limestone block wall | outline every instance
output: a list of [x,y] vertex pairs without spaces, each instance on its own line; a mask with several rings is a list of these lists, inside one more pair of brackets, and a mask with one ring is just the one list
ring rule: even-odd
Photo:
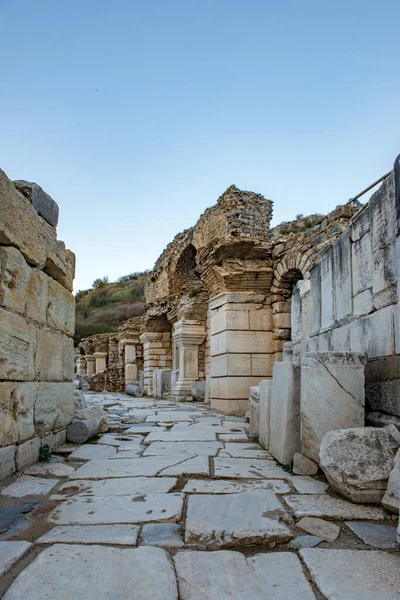
[[65,431],[74,413],[74,396],[73,392],[74,358],[73,336],[75,323],[75,305],[72,289],[76,258],[57,237],[58,205],[37,185],[33,196],[28,193],[34,184],[23,182],[26,196],[19,192],[13,182],[0,169],[0,479],[38,460],[40,445],[46,443],[51,447],[65,440]]
[[162,368],[172,368],[172,358],[171,335],[169,332],[148,332],[140,335],[140,341],[143,346],[144,374],[144,387],[147,394],[152,396],[153,390],[153,371]]
[[294,344],[294,353],[298,360],[307,352],[359,352],[368,354],[368,362],[365,369],[367,410],[377,411],[400,416],[400,350],[399,291],[400,269],[399,234],[400,195],[399,195],[399,157],[393,170],[370,200],[351,220],[347,229],[322,254],[319,261],[311,267],[309,282],[299,282],[293,292],[291,325]]

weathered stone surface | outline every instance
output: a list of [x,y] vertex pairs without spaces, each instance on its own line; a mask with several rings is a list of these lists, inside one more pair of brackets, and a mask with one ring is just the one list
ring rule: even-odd
[[214,552],[179,552],[174,558],[181,600],[203,600],[207,598],[211,600],[262,600],[269,598],[276,600],[314,600],[314,594],[303,573],[300,561],[294,554],[284,552],[261,554],[246,559],[241,553],[232,551],[218,551]]
[[93,459],[100,460],[107,459],[117,455],[117,449],[111,446],[92,444],[85,444],[68,456],[68,460],[71,461],[77,460],[80,461],[95,460]]
[[365,503],[375,503],[381,501],[385,492],[390,474],[394,466],[395,453],[400,445],[400,434],[395,426],[391,425],[382,429],[374,428],[356,428],[328,432],[321,445],[320,464],[332,488],[339,493],[354,502]]
[[181,535],[181,526],[173,523],[155,523],[153,524],[147,524],[143,526],[141,534],[141,545],[176,548],[184,545]]
[[83,420],[87,420],[94,421],[97,425],[99,433],[104,433],[108,431],[109,427],[109,417],[108,413],[98,406],[89,406],[88,408],[80,410],[75,413],[75,419]]
[[0,507],[0,533],[7,531],[12,527],[16,527],[21,523],[29,523],[23,515],[29,513],[41,500],[27,500],[25,501],[14,501],[12,506],[7,506],[3,508]]
[[202,474],[206,475],[209,473],[208,464],[208,457],[202,456],[192,458],[185,454],[181,455],[175,454],[168,457],[162,456],[150,456],[139,458],[112,460],[93,460],[84,465],[71,476],[71,479],[94,479],[128,477],[134,477],[139,476],[150,477],[160,474],[164,475],[197,474]]
[[130,384],[132,385],[127,385],[125,389],[126,394],[136,397],[143,397],[144,393],[143,389],[140,387],[136,385]]
[[341,352],[321,352],[319,353],[307,353],[302,361],[301,372],[301,441],[302,453],[318,463],[320,459],[319,455],[320,445],[327,432],[352,427],[362,427],[364,423],[364,366],[366,362],[366,356],[361,354]]
[[209,476],[209,464],[208,457],[204,455],[189,457],[182,461],[182,455],[179,459],[176,453],[177,461],[176,463],[160,471],[160,475],[165,476],[182,476],[180,475],[190,476],[194,475],[201,476]]
[[91,420],[83,420],[73,419],[69,425],[67,431],[67,439],[71,442],[78,444],[83,444],[88,440],[94,437],[98,434],[98,426],[96,422]]
[[135,546],[137,542],[139,530],[139,526],[125,524],[121,525],[117,524],[109,525],[87,525],[65,526],[55,527],[37,540],[37,543],[42,544],[64,543],[69,544],[104,544],[130,546]]
[[27,301],[28,289],[28,285],[32,274],[32,270],[26,262],[24,258],[17,248],[10,246],[0,246],[0,304],[21,314],[24,314]]
[[147,495],[139,494],[135,496],[97,497],[74,497],[60,504],[48,517],[49,522],[59,525],[69,525],[78,524],[87,525],[121,523],[132,523],[162,521],[176,521],[180,520],[183,504],[183,495],[178,493],[158,494]]
[[39,435],[43,435],[54,429],[59,429],[68,425],[71,421],[74,414],[74,402],[73,383],[52,383],[40,383],[37,397],[35,403],[34,415],[35,429]]
[[386,525],[356,521],[347,521],[345,524],[365,543],[368,545],[383,549],[398,548],[397,537],[397,531],[396,527]]
[[267,492],[269,491],[281,494],[290,492],[290,487],[285,481],[279,480],[247,481],[234,480],[230,481],[226,480],[210,480],[195,479],[187,481],[182,493],[211,494],[224,494],[237,493],[245,491],[262,491]]
[[27,553],[32,546],[32,544],[28,542],[24,541],[0,541],[0,577],[4,575],[15,563]]
[[17,405],[18,407],[19,395],[18,384],[11,382],[0,382],[0,417],[2,425],[0,432],[0,446],[8,446],[18,442],[18,425],[15,416]]
[[290,520],[289,516],[273,492],[252,491],[226,495],[194,495],[189,498],[185,532],[185,542],[198,544],[205,548],[215,548],[240,544],[248,544],[265,543],[274,544],[279,541],[286,541],[293,537],[289,529],[281,520]]
[[128,478],[106,479],[98,481],[80,480],[75,480],[65,483],[59,488],[58,493],[67,495],[76,493],[82,496],[89,496],[108,497],[128,495],[129,496],[155,494],[163,494],[171,491],[175,485],[177,480],[173,478],[136,477],[132,478]]
[[0,380],[29,381],[34,379],[35,335],[35,328],[22,317],[18,315],[0,308]]
[[297,550],[300,550],[304,548],[312,548],[317,546],[324,541],[323,538],[312,535],[301,535],[290,541],[288,545],[289,548]]
[[327,541],[332,542],[336,540],[340,533],[340,527],[334,524],[319,518],[311,517],[304,517],[296,524],[298,528],[314,536],[317,536]]
[[297,517],[311,516],[327,518],[346,519],[383,520],[387,518],[386,513],[380,508],[372,506],[357,505],[342,499],[326,495],[318,495],[289,495],[284,497],[285,502]]
[[15,180],[14,183],[17,190],[26,198],[27,198],[32,205],[37,211],[41,217],[47,221],[52,226],[56,227],[58,223],[59,212],[59,208],[56,202],[36,183],[23,180]]
[[227,479],[238,478],[255,479],[264,478],[275,479],[279,478],[284,479],[288,479],[289,475],[280,467],[272,461],[267,461],[259,459],[221,458],[216,458],[214,461],[214,476],[217,478],[229,478]]
[[15,472],[16,468],[15,462],[16,448],[15,446],[7,446],[9,447],[0,448],[0,480],[10,476]]
[[270,435],[270,414],[271,404],[272,380],[262,380],[259,385],[260,392],[259,429],[259,440],[260,444],[263,448],[268,449],[269,445]]
[[345,599],[364,600],[395,600],[399,598],[400,582],[400,560],[397,556],[378,551],[377,552],[353,550],[327,549],[301,549],[300,554],[311,574],[312,578],[319,590],[327,600]]
[[61,477],[68,477],[75,471],[74,467],[66,464],[57,462],[58,463],[52,463],[36,464],[29,467],[25,469],[24,474],[28,475],[39,476],[48,477],[46,476]]
[[178,595],[175,574],[167,553],[162,549],[151,547],[143,547],[135,549],[124,549],[99,546],[83,546],[56,544],[41,553],[18,577],[4,596],[4,600],[20,600],[26,596],[33,600],[41,600],[46,597],[56,600],[64,600],[66,588],[71,598],[84,598],[88,600],[98,600],[101,596],[115,600],[124,600],[131,597],[134,589],[135,600],[178,600]]
[[399,514],[400,510],[400,448],[397,452],[394,463],[394,465],[389,477],[388,486],[384,496],[382,500],[382,505],[387,509],[396,514]]
[[81,390],[75,390],[74,393],[75,400],[74,402],[74,406],[75,410],[80,410],[86,408],[87,408],[87,403],[84,394]]
[[37,438],[30,440],[18,446],[16,450],[16,464],[17,470],[21,470],[25,467],[29,466],[38,461],[39,457],[39,452],[41,444],[41,440]]
[[315,475],[318,471],[318,465],[316,462],[300,453],[295,453],[293,460],[293,472],[298,475],[308,476]]
[[300,450],[300,368],[289,362],[274,363],[271,397],[269,451],[280,463],[285,465],[291,462],[295,453]]
[[33,495],[47,495],[60,481],[56,479],[41,479],[37,477],[32,477],[24,475],[8,486],[1,491],[2,496],[3,495],[14,497],[23,497]]
[[304,494],[322,494],[326,493],[329,487],[327,483],[318,480],[308,476],[295,476],[290,476],[290,480],[293,486],[299,493]]
[[248,443],[226,443],[224,450],[227,454],[233,457],[244,458],[268,459],[272,459],[271,454],[264,450],[260,448],[259,444],[253,444],[250,442]]
[[200,455],[215,456],[219,450],[223,448],[223,444],[220,442],[175,442],[171,443],[165,442],[154,442],[147,446],[143,456],[159,455],[162,456],[179,453],[186,453],[192,456],[195,455]]

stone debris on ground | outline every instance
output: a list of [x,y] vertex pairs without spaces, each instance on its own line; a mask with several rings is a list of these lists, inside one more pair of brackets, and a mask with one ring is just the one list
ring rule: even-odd
[[[136,600],[265,600],[318,600],[322,598],[348,600],[400,600],[400,560],[396,538],[397,516],[380,506],[353,503],[337,496],[322,476],[294,475],[251,439],[244,419],[223,416],[198,403],[185,403],[143,398],[139,401],[125,394],[84,392],[89,414],[94,414],[91,408],[117,415],[120,424],[93,443],[58,449],[58,460],[31,466],[1,484],[0,511],[10,510],[10,502],[18,502],[25,521],[24,529],[16,531],[10,518],[4,523],[0,546],[0,574],[8,573],[8,582],[0,591],[5,600],[40,599],[64,600],[66,589],[70,597],[92,600],[130,598],[134,589]],[[310,462],[304,461],[299,470],[304,473],[315,470]],[[149,421],[140,423],[140,412],[149,410]],[[137,422],[124,429],[122,422],[126,418]]]

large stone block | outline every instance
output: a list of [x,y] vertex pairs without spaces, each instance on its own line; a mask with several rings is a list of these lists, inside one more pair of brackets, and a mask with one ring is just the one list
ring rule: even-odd
[[381,501],[383,497],[388,484],[388,480],[395,463],[395,454],[400,444],[400,433],[394,425],[390,425],[384,428],[352,428],[328,432],[321,443],[320,456],[320,464],[332,488],[343,496],[356,503],[376,503]]
[[387,509],[396,514],[400,514],[400,450],[398,450],[395,459],[393,468],[390,474],[387,489],[384,496],[382,500],[382,505]]
[[75,325],[75,299],[72,294],[56,281],[50,278],[49,279],[47,317],[47,325],[62,332],[69,336],[74,335]]
[[394,330],[393,321],[394,307],[387,307],[383,309],[367,316],[353,321],[350,325],[350,347],[352,352],[357,352],[366,353],[369,359],[387,356],[394,354]]
[[350,231],[346,231],[336,240],[333,246],[333,254],[335,278],[334,280],[335,294],[335,306],[336,318],[339,322],[353,313],[352,304],[351,275],[351,250]]
[[335,319],[334,308],[334,274],[333,251],[332,246],[329,246],[323,254],[321,258],[321,329],[326,329],[332,327]]
[[0,447],[6,446],[14,444],[18,441],[18,427],[17,423],[18,403],[18,384],[11,382],[0,382]]
[[35,373],[35,379],[42,381],[62,381],[63,365],[63,336],[47,331],[38,329],[36,333]]
[[294,454],[300,450],[300,368],[290,362],[283,362],[274,364],[271,395],[269,452],[282,464],[288,464],[292,461]]
[[220,310],[215,312],[211,318],[210,326],[213,334],[228,330],[249,330],[249,310],[244,310],[240,311],[236,310]]
[[39,322],[41,324],[46,324],[47,320],[48,294],[48,283],[50,279],[45,273],[39,269],[35,268],[32,271],[27,291],[26,308],[26,316],[33,321]]
[[251,354],[222,354],[213,358],[210,364],[210,372],[212,377],[220,377],[227,376],[230,374],[234,374],[240,376],[251,376],[251,371],[252,367],[251,362]]
[[18,191],[22,193],[30,202],[42,218],[46,220],[52,226],[56,227],[58,223],[59,212],[59,208],[56,202],[36,183],[23,180],[16,180],[14,183]]
[[373,262],[372,258],[371,237],[371,233],[367,232],[363,237],[352,244],[352,284],[353,294],[355,295],[367,289],[372,287]]
[[396,198],[394,177],[393,173],[383,181],[380,187],[372,196],[369,202],[371,218],[372,232],[372,247],[374,251],[379,248],[385,247],[395,240],[396,236]]
[[39,389],[39,383],[35,382],[19,383],[18,390],[17,420],[18,432],[18,437],[19,443],[26,441],[35,435],[34,418],[34,409]]
[[42,436],[51,431],[59,429],[68,425],[72,420],[74,413],[74,387],[73,383],[40,383],[34,411],[34,417],[35,429],[37,433]]
[[18,471],[33,464],[38,461],[39,457],[39,452],[41,444],[40,439],[36,438],[25,442],[21,445],[17,446],[16,453],[16,465]]
[[18,192],[13,182],[8,179],[4,172],[0,170],[0,212],[2,216],[0,228],[0,245],[12,245],[18,248],[30,265],[37,266],[59,282],[72,292],[72,287],[75,269],[75,257],[70,251],[66,250],[63,242],[57,241],[56,230],[44,220],[39,218],[36,210],[29,201],[22,194]]
[[[249,387],[259,385],[260,377],[231,377],[212,378],[211,382],[212,396],[223,399],[228,399],[249,398]],[[216,381],[218,386],[217,391],[215,387]],[[213,394],[215,390],[217,393]]]
[[307,353],[302,362],[301,371],[301,452],[319,463],[319,451],[322,440],[328,431],[363,426],[364,422],[364,369],[366,362],[366,355],[354,353],[327,352],[323,353]]
[[24,314],[28,293],[28,286],[31,275],[31,269],[20,252],[15,248],[11,246],[0,246],[0,304],[5,307],[19,313]]
[[0,481],[14,474],[16,469],[15,463],[15,459],[16,447],[14,446],[8,446],[0,449]]
[[270,414],[271,402],[272,380],[262,380],[259,385],[260,394],[259,417],[259,442],[263,448],[268,449],[270,437]]
[[251,354],[251,372],[252,376],[261,377],[271,377],[274,363],[274,354]]
[[321,266],[319,262],[310,269],[310,293],[311,315],[311,333],[315,334],[319,332],[321,327]]
[[247,331],[227,331],[219,334],[219,354],[227,352],[230,353],[264,353],[273,352],[273,340],[274,334],[271,332]]
[[28,381],[33,379],[34,374],[35,334],[33,327],[28,324],[25,319],[11,312],[0,309],[0,380],[17,380]]

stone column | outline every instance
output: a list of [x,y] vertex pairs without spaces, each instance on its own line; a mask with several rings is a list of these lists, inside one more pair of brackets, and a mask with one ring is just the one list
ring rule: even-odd
[[77,375],[86,375],[87,373],[87,362],[86,357],[85,357],[81,355],[81,356],[78,357],[77,362]]
[[209,303],[210,329],[210,399],[211,407],[226,414],[244,415],[247,409],[250,387],[258,385],[261,380],[271,378],[274,359],[274,339],[271,307],[268,303],[264,294],[253,292],[225,292],[212,299]]
[[191,395],[191,388],[193,383],[199,380],[199,364],[198,360],[199,354],[199,347],[205,339],[206,333],[206,328],[200,321],[192,320],[183,320],[175,323],[174,330],[172,335],[175,346],[177,365],[177,377],[171,392],[173,396],[184,396]]
[[158,368],[171,368],[171,334],[168,332],[145,332],[140,337],[140,341],[143,345],[144,371],[144,389],[148,395],[152,395],[153,391],[153,371]]
[[137,360],[136,349],[139,342],[139,337],[135,338],[127,339],[120,340],[120,344],[124,349],[124,360],[125,382],[125,386],[137,383],[138,377],[138,369],[136,361]]
[[107,352],[95,352],[93,356],[94,356],[95,360],[95,368],[96,374],[97,374],[106,370],[106,361],[108,354]]
[[87,368],[87,372],[86,374],[90,377],[95,374],[96,369],[95,368],[95,359],[94,355],[86,355]]

